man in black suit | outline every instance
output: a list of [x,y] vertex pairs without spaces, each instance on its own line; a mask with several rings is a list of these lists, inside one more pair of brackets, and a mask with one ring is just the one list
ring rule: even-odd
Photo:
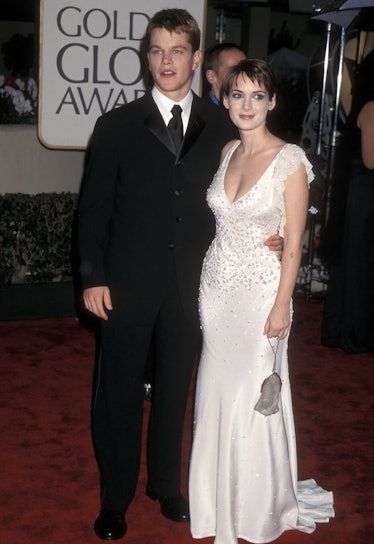
[[[230,137],[222,128],[221,119],[214,106],[208,107],[190,90],[192,77],[201,60],[200,33],[197,23],[187,11],[180,9],[166,9],[155,14],[148,24],[146,35],[149,68],[154,80],[153,90],[135,101],[105,114],[97,121],[88,152],[85,175],[79,206],[79,246],[84,305],[101,320],[101,343],[93,417],[93,435],[101,478],[101,509],[94,526],[97,535],[104,540],[114,540],[123,537],[127,528],[124,514],[134,495],[139,471],[141,444],[144,370],[151,337],[154,343],[154,379],[147,445],[148,479],[146,493],[152,499],[159,501],[162,514],[175,521],[184,522],[189,520],[188,504],[180,491],[181,446],[186,400],[199,338],[197,301],[200,272],[204,254],[214,234],[214,221],[205,201],[205,193],[217,168],[222,147]],[[180,106],[182,112],[175,111],[174,105]]]

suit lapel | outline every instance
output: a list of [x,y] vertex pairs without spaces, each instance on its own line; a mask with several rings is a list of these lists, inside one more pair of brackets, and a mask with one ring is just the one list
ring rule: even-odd
[[175,154],[174,146],[167,128],[157,106],[152,97],[150,93],[148,97],[149,113],[144,121],[145,126],[150,130],[159,141],[164,145],[174,154]]
[[[171,151],[175,155],[174,146],[168,130],[158,109],[150,93],[147,101],[149,108],[149,112],[144,121],[145,126],[155,135],[157,139]],[[205,126],[205,122],[198,113],[196,109],[196,101],[200,99],[194,95],[188,126],[179,153],[175,160],[180,160],[189,150],[200,134]]]
[[194,96],[188,125],[182,144],[180,151],[178,155],[177,159],[181,159],[189,150],[193,144],[199,136],[205,126],[205,121],[201,117],[196,110],[196,102],[197,98]]

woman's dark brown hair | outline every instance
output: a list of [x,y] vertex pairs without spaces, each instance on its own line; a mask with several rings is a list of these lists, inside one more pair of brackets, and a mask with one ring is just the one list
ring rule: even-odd
[[239,77],[244,75],[254,82],[255,82],[264,87],[268,94],[270,99],[272,99],[276,92],[276,77],[270,65],[266,62],[259,59],[246,59],[241,61],[236,65],[231,67],[228,71],[224,81],[222,89],[223,95],[227,97],[232,89],[236,84]]

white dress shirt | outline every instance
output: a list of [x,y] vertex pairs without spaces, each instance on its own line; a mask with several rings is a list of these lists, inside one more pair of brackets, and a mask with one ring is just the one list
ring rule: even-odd
[[171,112],[172,107],[177,103],[182,109],[182,114],[181,114],[183,126],[183,133],[185,134],[188,125],[192,104],[193,98],[193,94],[190,89],[188,93],[180,102],[175,102],[161,93],[155,86],[152,90],[152,95],[161,114],[163,118],[166,125],[166,127],[173,116]]

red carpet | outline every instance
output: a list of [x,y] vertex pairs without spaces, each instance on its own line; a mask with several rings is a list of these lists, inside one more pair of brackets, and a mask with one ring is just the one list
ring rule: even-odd
[[[92,449],[90,431],[91,388],[94,353],[94,335],[73,318],[0,322],[1,364],[0,394],[1,424],[0,544],[75,544],[100,542],[92,531],[92,524],[98,508],[98,475]],[[333,489],[335,496],[336,518],[329,524],[320,524],[312,535],[289,531],[275,542],[282,544],[372,544],[374,540],[374,428],[373,424],[374,394],[374,354],[347,355],[340,351],[319,346],[319,333],[322,310],[321,303],[297,303],[290,349],[290,361],[299,457],[299,479],[314,477],[325,489]],[[132,544],[210,544],[213,539],[191,540],[188,526],[170,522],[159,514],[159,506],[144,496],[146,474],[143,461],[137,495],[127,514],[128,534],[121,542]],[[189,405],[185,431],[184,490],[186,485],[191,409]],[[146,402],[145,420],[150,406]]]

